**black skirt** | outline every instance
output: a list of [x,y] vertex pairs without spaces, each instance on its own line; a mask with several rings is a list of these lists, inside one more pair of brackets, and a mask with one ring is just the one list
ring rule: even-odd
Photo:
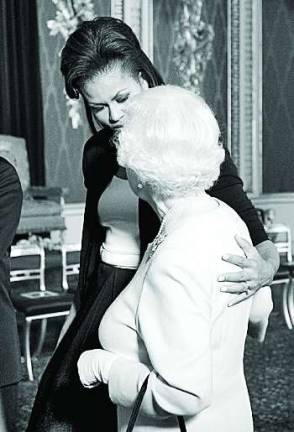
[[80,383],[77,371],[77,362],[81,353],[86,350],[100,348],[98,337],[98,328],[105,311],[114,300],[130,281],[134,274],[133,270],[122,269],[101,263],[97,273],[97,283],[95,283],[78,311],[74,320],[55,351],[46,368],[41,380],[36,397],[26,432],[98,432],[102,431],[113,432],[117,431],[115,407],[109,399],[107,386],[101,385],[93,389],[84,389]]

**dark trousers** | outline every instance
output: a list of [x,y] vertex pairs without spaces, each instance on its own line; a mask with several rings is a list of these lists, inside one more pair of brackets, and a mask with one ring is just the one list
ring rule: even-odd
[[16,428],[17,408],[18,389],[18,385],[16,382],[15,384],[7,385],[0,388],[0,430],[6,427],[3,431],[15,432]]

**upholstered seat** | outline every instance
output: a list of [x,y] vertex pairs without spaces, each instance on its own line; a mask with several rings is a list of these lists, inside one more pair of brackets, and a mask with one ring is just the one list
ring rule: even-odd
[[22,218],[29,217],[51,216],[55,216],[56,215],[60,216],[62,209],[61,205],[53,201],[49,201],[43,200],[39,201],[31,198],[29,199],[25,199],[23,203],[21,214]]
[[30,316],[44,314],[44,310],[48,314],[56,313],[64,311],[70,309],[72,302],[73,297],[71,292],[59,292],[49,291],[30,291],[18,293],[13,291],[12,296],[13,303],[16,309],[27,316]]
[[62,188],[58,187],[31,186],[30,181],[30,175],[26,144],[23,138],[6,135],[0,135],[0,155],[8,160],[15,167],[20,179],[24,195],[23,204],[20,221],[17,231],[17,235],[20,234],[35,235],[46,232],[50,233],[56,230],[61,231],[65,229],[65,224],[62,212],[64,202],[63,197],[63,192]]

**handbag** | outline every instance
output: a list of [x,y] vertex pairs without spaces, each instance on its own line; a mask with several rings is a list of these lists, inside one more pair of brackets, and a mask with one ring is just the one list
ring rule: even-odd
[[[147,388],[149,376],[149,374],[144,381],[136,398],[131,414],[128,425],[126,431],[127,432],[132,432],[134,428],[135,423],[138,416],[139,410],[145,393]],[[181,432],[187,432],[185,421],[183,416],[177,416],[177,418],[179,426]]]

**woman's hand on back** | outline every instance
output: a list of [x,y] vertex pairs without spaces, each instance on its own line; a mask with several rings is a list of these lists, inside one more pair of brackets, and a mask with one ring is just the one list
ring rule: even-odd
[[237,235],[235,238],[238,244],[246,256],[230,255],[232,254],[225,255],[221,258],[225,261],[237,266],[242,270],[234,272],[226,273],[219,275],[218,280],[221,284],[220,290],[227,293],[240,294],[239,296],[229,303],[229,307],[252,296],[262,287],[270,284],[272,281],[276,270],[269,260],[265,260],[258,251],[257,248],[250,244],[248,241]]

